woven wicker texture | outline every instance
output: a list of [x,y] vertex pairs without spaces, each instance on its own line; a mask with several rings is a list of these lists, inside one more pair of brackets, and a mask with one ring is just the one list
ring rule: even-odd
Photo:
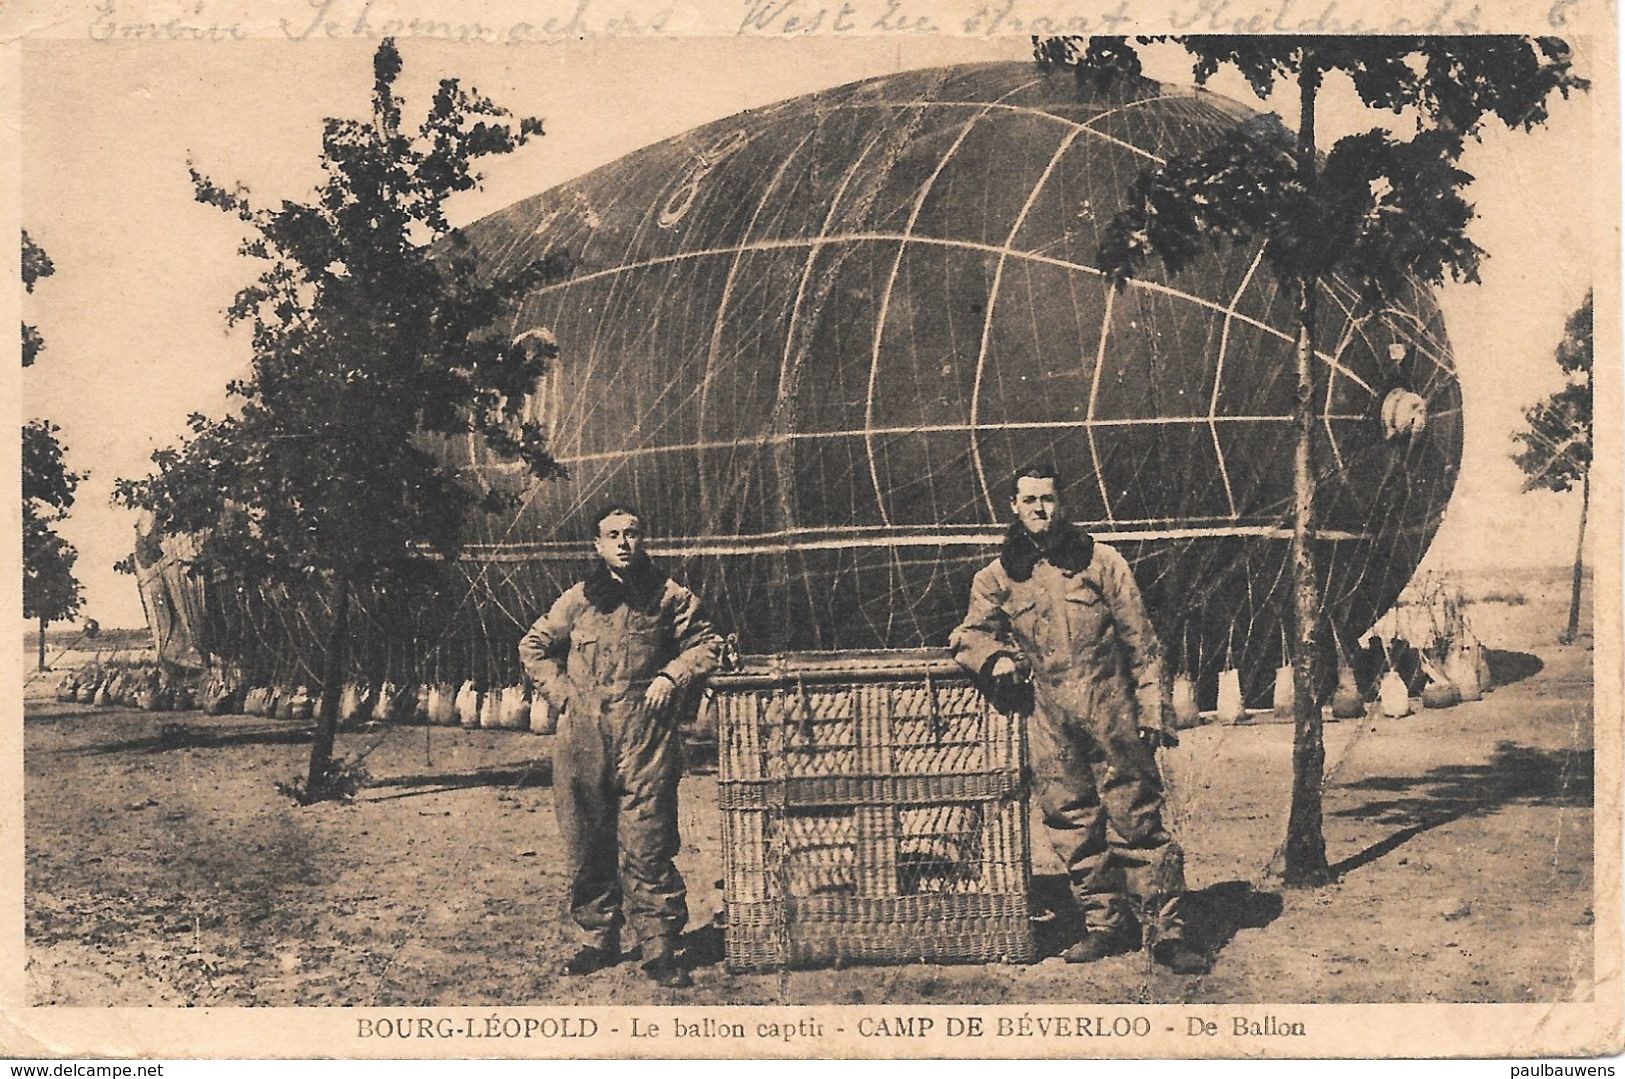
[[1027,962],[1034,954],[1027,900],[1030,882],[1023,732],[1020,719],[994,710],[966,677],[902,651],[891,666],[866,657],[844,673],[778,656],[747,675],[716,680],[728,965],[741,971],[850,961]]

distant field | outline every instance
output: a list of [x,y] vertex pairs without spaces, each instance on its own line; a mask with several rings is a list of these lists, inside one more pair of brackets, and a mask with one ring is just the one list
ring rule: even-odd
[[[101,629],[95,638],[85,637],[82,626],[73,626],[59,629],[53,628],[46,632],[47,655],[70,647],[83,651],[113,651],[148,648],[151,644],[151,634],[146,627]],[[35,631],[23,634],[23,647],[31,652],[37,651],[39,634]]]

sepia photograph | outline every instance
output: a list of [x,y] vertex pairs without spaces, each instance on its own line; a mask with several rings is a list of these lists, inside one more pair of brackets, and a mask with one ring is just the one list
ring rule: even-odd
[[[673,37],[661,18],[572,5],[560,25],[393,19],[386,4],[292,4],[271,32],[237,35],[200,5],[144,22],[99,6],[76,37],[23,38],[14,48],[21,332],[20,947],[10,1022],[24,1033],[73,1013],[66,1055],[212,1055],[183,1010],[228,1010],[233,1031],[297,1013],[318,1040],[265,1030],[264,1055],[411,1056],[1204,1056],[1602,1054],[1619,1051],[1619,517],[1615,41],[1541,20],[1539,33],[1096,35],[995,7],[935,31],[897,5],[738,4],[725,36]],[[1373,1041],[1336,1005],[1536,1005]],[[916,19],[915,33],[838,33],[879,21]]]

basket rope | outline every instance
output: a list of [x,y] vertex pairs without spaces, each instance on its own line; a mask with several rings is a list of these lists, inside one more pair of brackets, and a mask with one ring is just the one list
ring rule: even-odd
[[792,942],[791,925],[793,897],[791,883],[788,817],[789,801],[788,785],[782,785],[776,807],[772,843],[772,870],[775,875],[779,898],[777,906],[777,967],[779,1003],[788,1003]]

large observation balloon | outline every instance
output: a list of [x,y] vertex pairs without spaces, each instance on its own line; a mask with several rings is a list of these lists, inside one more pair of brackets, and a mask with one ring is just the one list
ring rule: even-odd
[[[551,253],[568,252],[576,269],[526,298],[512,333],[552,335],[561,355],[528,405],[571,475],[543,483],[463,442],[445,447],[450,457],[523,494],[519,512],[472,522],[457,591],[443,610],[414,619],[414,640],[392,651],[393,675],[510,677],[522,628],[587,566],[594,511],[617,500],[639,506],[653,530],[653,552],[700,593],[746,652],[941,645],[964,611],[971,574],[993,556],[1008,512],[1008,476],[1021,465],[1053,462],[1071,518],[1130,558],[1176,666],[1206,672],[1241,665],[1255,686],[1280,655],[1288,596],[1295,317],[1294,300],[1253,249],[1223,250],[1173,277],[1156,272],[1115,292],[1094,265],[1099,237],[1141,169],[1208,143],[1254,114],[1220,97],[1132,79],[1105,93],[1081,87],[1071,73],[1011,63],[917,71],[858,83],[732,117],[649,147],[482,220],[466,231],[492,275],[506,276]],[[1314,369],[1321,559],[1329,617],[1345,636],[1361,633],[1399,594],[1438,528],[1461,457],[1460,395],[1439,311],[1421,288],[1385,310],[1358,318],[1352,288],[1332,280],[1322,290]]]

